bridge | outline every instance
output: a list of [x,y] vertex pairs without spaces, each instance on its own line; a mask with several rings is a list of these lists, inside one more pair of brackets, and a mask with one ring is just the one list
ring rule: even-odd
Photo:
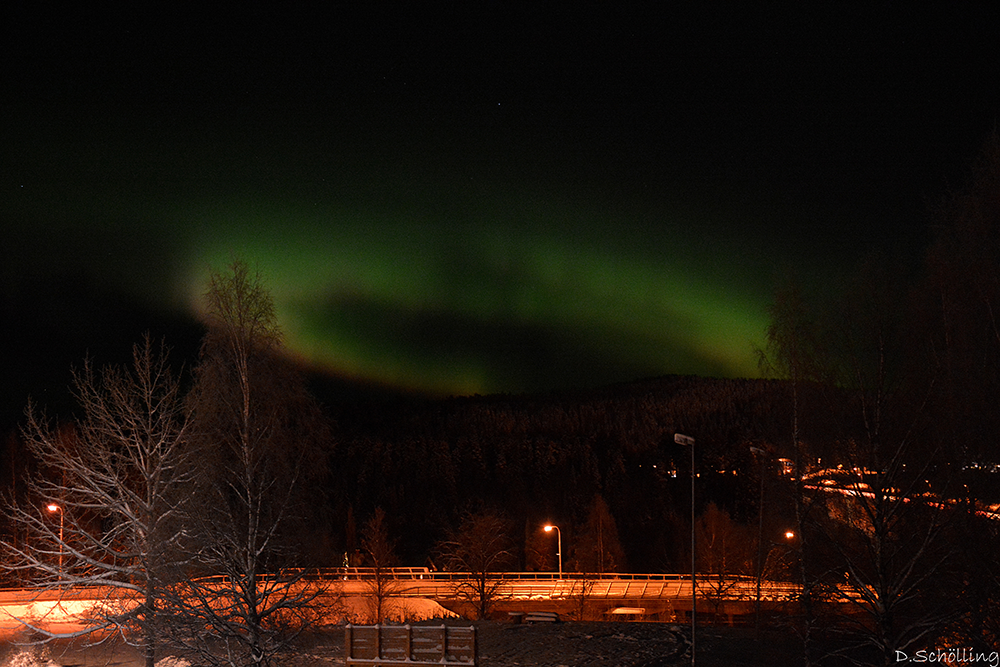
[[[613,573],[596,574],[519,572],[504,572],[491,578],[491,583],[498,583],[494,595],[497,608],[517,610],[528,608],[578,611],[585,603],[597,617],[627,610],[641,610],[643,616],[660,620],[683,620],[692,610],[692,587],[690,574],[635,574]],[[757,597],[756,578],[743,576],[714,577],[704,574],[696,578],[700,613],[711,613],[723,616],[730,622],[737,616],[754,613]],[[393,595],[401,597],[419,597],[432,599],[455,611],[463,597],[458,592],[459,586],[472,580],[471,573],[429,571],[424,568],[397,568],[382,574],[398,582],[393,587]],[[327,580],[340,579],[344,595],[366,595],[371,590],[368,582],[376,576],[374,570],[367,568],[342,568],[321,571]],[[801,588],[796,583],[761,581],[760,600],[766,609],[796,600]]]
[[[491,576],[491,580],[500,582],[498,597],[512,599],[556,599],[575,598],[583,595],[595,599],[691,599],[691,578],[689,574],[634,574],[612,573],[594,574],[568,573],[504,572]],[[384,577],[400,582],[394,589],[394,595],[447,599],[454,596],[457,585],[474,579],[471,573],[432,571],[426,568],[393,568],[382,572]],[[722,598],[736,600],[756,599],[756,578],[732,575],[722,580],[706,574],[697,579],[699,598]],[[367,590],[365,582],[376,578],[375,570],[371,568],[334,568],[311,571],[309,576],[316,576],[324,580],[342,582],[344,594],[360,594]],[[800,587],[796,584],[785,582],[761,581],[761,600],[786,601],[797,596]]]
[[[691,610],[691,575],[606,573],[600,574],[517,572],[504,572],[491,577],[492,582],[500,582],[495,594],[502,607],[564,609],[583,603],[596,607],[598,615],[614,609],[647,609],[652,616],[666,613],[673,617],[685,616]],[[16,631],[24,627],[17,619],[29,619],[53,632],[70,632],[80,628],[76,618],[93,605],[121,592],[97,587],[75,587],[42,591],[27,589],[0,589],[0,632]],[[471,573],[433,571],[426,568],[391,568],[381,573],[396,582],[392,587],[392,596],[432,599],[447,607],[455,607],[462,599],[457,590],[460,586],[473,580]],[[755,578],[732,576],[723,580],[704,575],[698,579],[699,610],[720,612],[728,616],[752,613],[757,597],[757,586]],[[329,586],[339,595],[367,596],[376,573],[373,568],[329,568],[285,572],[300,576],[303,581]],[[800,590],[796,583],[761,581],[760,598],[768,607],[794,600]],[[224,577],[208,577],[209,581],[224,583]]]

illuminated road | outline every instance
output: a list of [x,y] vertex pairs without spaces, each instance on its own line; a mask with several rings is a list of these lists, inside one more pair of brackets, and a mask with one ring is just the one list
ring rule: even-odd
[[[894,502],[900,498],[887,491],[876,494],[864,480],[868,476],[875,476],[870,470],[856,468],[852,469],[829,468],[804,475],[802,480],[807,482],[804,486],[805,490],[818,491],[850,497],[861,497],[872,499],[882,496]],[[902,497],[903,503],[920,502],[929,507],[940,509],[953,509],[960,503],[966,502],[952,499],[943,499],[936,494],[925,493]],[[1000,504],[989,505],[975,501],[975,514],[986,519],[1000,521]]]
[[91,608],[96,602],[104,600],[107,596],[107,589],[89,589],[85,588],[43,591],[26,589],[0,590],[0,635],[15,632],[24,628],[23,621],[55,633],[69,633],[83,629],[77,618]]

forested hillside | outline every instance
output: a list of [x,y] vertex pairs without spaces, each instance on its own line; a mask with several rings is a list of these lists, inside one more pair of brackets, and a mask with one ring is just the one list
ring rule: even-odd
[[344,518],[343,549],[351,552],[356,546],[356,528],[378,507],[384,508],[392,531],[399,539],[399,554],[410,564],[423,564],[445,531],[457,525],[461,511],[484,505],[502,508],[524,532],[525,553],[519,565],[528,569],[541,566],[531,548],[540,525],[551,520],[563,528],[566,563],[572,564],[575,547],[598,495],[605,500],[613,516],[629,568],[643,571],[682,570],[688,553],[690,452],[673,442],[675,432],[697,438],[698,508],[713,500],[738,520],[751,521],[756,515],[758,478],[750,446],[766,446],[779,453],[790,447],[791,405],[785,383],[763,380],[727,380],[671,376],[591,390],[542,395],[469,397],[435,401],[388,401],[362,411],[348,404],[336,409],[337,442],[333,458],[341,485],[333,490],[334,516]]

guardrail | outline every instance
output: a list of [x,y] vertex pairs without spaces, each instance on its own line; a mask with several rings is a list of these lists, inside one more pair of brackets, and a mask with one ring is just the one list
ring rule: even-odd
[[[659,581],[682,581],[690,579],[689,574],[676,574],[588,573],[565,572],[561,574],[554,572],[498,572],[494,576],[507,580],[531,581],[570,580]],[[386,568],[380,571],[382,577],[398,580],[465,580],[475,575],[467,572],[438,571],[427,568],[405,567],[407,568]],[[375,568],[351,567],[353,568],[323,568],[304,570],[285,570],[286,573],[301,572],[301,576],[306,579],[319,577],[325,579],[359,580],[374,579],[377,575]],[[753,580],[753,577],[737,577],[733,577]]]

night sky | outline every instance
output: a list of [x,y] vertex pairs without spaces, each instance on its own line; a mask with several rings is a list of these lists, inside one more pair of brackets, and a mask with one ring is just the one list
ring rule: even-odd
[[122,353],[148,328],[186,353],[197,348],[195,321],[209,272],[241,257],[259,269],[275,299],[288,347],[300,360],[337,377],[436,395],[532,391],[596,385],[673,373],[725,377],[757,377],[754,347],[762,345],[774,282],[789,273],[827,290],[870,248],[879,247],[917,258],[927,238],[928,209],[949,189],[961,185],[1000,112],[1000,66],[995,13],[942,4],[939,13],[850,7],[762,14],[742,5],[707,5],[701,12],[601,10],[582,2],[551,10],[514,10],[509,3],[485,2],[402,9],[386,5],[313,15],[280,8],[271,13],[173,9],[161,13],[44,15],[46,7],[6,15],[0,99],[0,293],[4,414],[21,411],[29,393],[41,399],[83,356]]

